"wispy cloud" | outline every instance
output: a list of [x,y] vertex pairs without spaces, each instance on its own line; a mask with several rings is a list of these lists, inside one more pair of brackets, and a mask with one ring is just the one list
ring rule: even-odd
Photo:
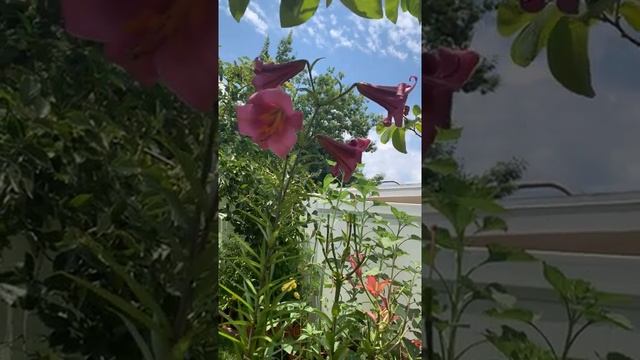
[[267,18],[263,10],[253,1],[247,8],[242,20],[245,21],[245,20],[252,25],[256,32],[262,35],[267,35],[269,27],[266,18]]
[[294,36],[298,34],[302,35],[303,41],[314,44],[320,48],[332,50],[339,48],[347,48],[364,53],[381,57],[392,57],[404,61],[411,58],[416,63],[420,62],[421,42],[420,25],[416,19],[406,12],[400,12],[396,24],[391,23],[388,19],[372,20],[367,20],[350,13],[337,14],[317,12],[310,21],[294,29]]
[[421,156],[419,143],[419,139],[411,133],[407,134],[408,154],[403,154],[397,151],[390,142],[384,145],[380,142],[375,130],[371,130],[368,135],[376,144],[377,150],[373,153],[366,153],[363,155],[364,171],[365,176],[371,177],[379,174],[383,174],[385,180],[397,181],[402,184],[417,183],[421,183]]
[[341,30],[331,29],[329,33],[332,39],[334,39],[337,47],[345,47],[349,48],[353,47],[353,42],[350,40],[344,35],[343,34],[343,30]]

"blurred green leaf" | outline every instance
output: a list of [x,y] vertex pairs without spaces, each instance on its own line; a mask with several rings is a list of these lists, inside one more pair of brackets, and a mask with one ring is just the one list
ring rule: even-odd
[[523,11],[518,0],[508,0],[499,4],[497,10],[497,24],[498,32],[503,36],[511,36],[533,19],[534,15]]
[[511,58],[514,63],[523,67],[527,67],[536,58],[540,51],[547,43],[548,36],[559,20],[562,17],[560,12],[555,5],[550,5],[540,12],[535,17],[517,36],[511,46]]
[[281,0],[280,7],[280,21],[281,27],[286,28],[296,26],[304,23],[310,19],[315,13],[319,5],[320,0]]
[[620,6],[619,11],[622,16],[629,25],[636,31],[640,31],[640,4],[634,1],[624,1]]
[[584,22],[564,17],[557,23],[550,36],[548,44],[547,54],[549,67],[555,79],[561,83],[564,87],[573,92],[580,95],[591,98],[596,96],[591,84],[590,64],[588,50],[588,41],[589,27]]
[[238,22],[240,21],[244,14],[249,4],[250,0],[229,0],[229,5],[230,11],[234,19]]
[[395,24],[397,20],[398,16],[398,12],[399,2],[401,0],[385,0],[385,10],[386,16],[391,22]]
[[392,143],[395,149],[402,153],[406,154],[407,153],[406,146],[406,130],[403,128],[396,128],[396,129],[393,133],[392,139]]
[[458,166],[457,162],[453,159],[449,158],[443,158],[441,159],[437,159],[431,160],[424,165],[428,169],[442,175],[448,175],[453,173],[458,170]]
[[382,0],[341,0],[342,3],[350,10],[358,16],[370,19],[381,19],[383,16]]
[[484,261],[489,262],[506,262],[504,261],[522,262],[537,261],[537,259],[522,249],[513,248],[500,244],[489,244],[487,247],[489,254],[488,258]]

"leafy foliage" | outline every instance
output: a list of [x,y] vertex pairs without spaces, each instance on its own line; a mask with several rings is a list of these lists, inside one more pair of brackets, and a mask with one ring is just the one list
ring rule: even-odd
[[[185,250],[198,197],[202,192],[192,165],[205,157],[199,150],[207,120],[203,115],[192,112],[160,88],[142,90],[120,70],[105,62],[100,50],[90,45],[67,38],[59,25],[58,1],[23,2],[1,1],[0,6],[0,35],[3,44],[0,71],[0,239],[10,239],[13,246],[26,247],[25,261],[14,270],[3,269],[2,281],[27,289],[26,295],[20,299],[19,306],[32,312],[49,329],[45,347],[64,356],[89,355],[101,358],[140,358],[139,345],[130,332],[141,334],[147,340],[153,332],[143,326],[154,313],[168,315],[170,322],[181,317],[178,309],[188,272],[197,271],[201,276],[195,283],[194,308],[187,311],[193,321],[187,324],[192,336],[184,339],[190,355],[197,358],[216,350],[210,338],[201,338],[202,330],[213,325],[212,295],[215,291],[215,270],[199,257],[191,260]],[[201,250],[202,257],[211,255],[207,238]]]

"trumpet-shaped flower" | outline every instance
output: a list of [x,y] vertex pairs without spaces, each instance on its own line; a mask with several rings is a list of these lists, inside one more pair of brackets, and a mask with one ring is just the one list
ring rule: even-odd
[[211,110],[217,95],[217,76],[218,64],[216,47],[218,34],[215,3],[209,0],[62,0],[62,11],[67,31],[77,37],[104,43],[107,58],[125,69],[143,85],[151,85],[157,82],[164,84],[182,100],[193,108],[204,111]]
[[353,139],[345,143],[337,141],[325,135],[318,135],[317,138],[320,144],[333,158],[336,162],[336,164],[332,169],[332,174],[337,177],[342,173],[344,182],[349,181],[358,164],[362,162],[362,154],[369,146],[371,142],[369,139],[361,138]]
[[303,121],[303,113],[294,110],[291,98],[280,88],[262,90],[253,94],[245,105],[236,106],[239,130],[241,134],[248,136],[263,149],[269,149],[283,159],[291,151],[297,140],[297,132],[301,130]]
[[279,87],[299,73],[303,70],[307,63],[307,60],[298,60],[280,64],[265,64],[259,59],[254,59],[254,78],[252,82],[257,92],[258,91],[263,89]]
[[451,116],[453,93],[460,90],[473,73],[479,61],[479,54],[469,50],[453,50],[441,48],[434,53],[427,52],[423,53],[423,92],[423,99],[425,118],[426,134],[423,140],[423,157],[437,136],[437,128],[449,128],[451,123]]
[[360,83],[356,84],[358,91],[364,96],[380,105],[388,111],[387,117],[383,119],[383,124],[390,127],[392,119],[393,119],[397,127],[402,127],[405,113],[406,103],[409,94],[415,86],[417,81],[417,76],[411,76],[409,81],[413,81],[413,84],[401,83],[396,86],[390,86],[374,85],[366,83]]
[[365,287],[366,285],[366,290],[374,297],[379,297],[382,293],[384,290],[386,286],[390,284],[390,280],[389,279],[385,279],[378,282],[377,278],[372,275],[367,276]]

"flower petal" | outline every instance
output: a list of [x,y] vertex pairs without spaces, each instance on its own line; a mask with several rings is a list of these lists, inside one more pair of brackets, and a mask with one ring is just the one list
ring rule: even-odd
[[122,35],[125,25],[140,9],[140,5],[137,1],[125,0],[62,0],[61,5],[61,9],[64,20],[66,30],[73,35],[80,38],[102,42],[108,42],[118,38]]
[[203,111],[211,111],[217,96],[217,73],[218,69],[217,50],[217,36],[218,30],[216,26],[215,12],[212,5],[207,8],[204,17],[196,27],[186,26],[180,31],[167,39],[166,43],[158,49],[156,56],[156,65],[161,81],[183,101],[194,108]]

